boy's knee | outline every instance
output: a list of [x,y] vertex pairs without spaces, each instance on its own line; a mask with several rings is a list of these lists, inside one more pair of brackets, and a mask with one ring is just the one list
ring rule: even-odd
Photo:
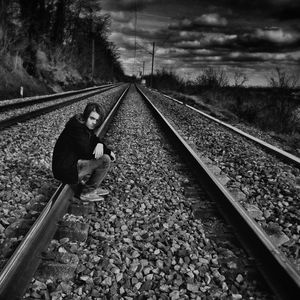
[[111,159],[109,155],[108,154],[104,154],[101,159],[102,159],[102,160],[104,164],[109,166],[111,162]]

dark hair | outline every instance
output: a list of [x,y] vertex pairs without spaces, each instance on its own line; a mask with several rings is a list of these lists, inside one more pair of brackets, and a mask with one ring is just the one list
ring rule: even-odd
[[99,118],[99,122],[97,123],[102,123],[102,117],[103,119],[101,107],[96,103],[91,103],[93,102],[89,103],[88,103],[85,108],[83,113],[83,117],[84,121],[88,121],[87,120],[91,113],[92,112],[94,111],[98,113],[100,117]]

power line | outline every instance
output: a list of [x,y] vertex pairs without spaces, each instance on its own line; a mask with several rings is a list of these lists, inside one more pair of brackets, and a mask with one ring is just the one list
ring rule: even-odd
[[166,19],[174,19],[172,17],[164,16],[159,15],[151,14],[140,13],[140,15],[146,16],[155,17]]
[[138,43],[136,43],[137,45],[146,51],[150,54],[152,54],[152,52],[151,52],[147,49]]
[[136,50],[137,46],[136,48],[137,44],[136,38],[137,18],[137,4],[135,0],[135,23],[134,21],[135,27],[135,42],[134,55],[134,59],[133,72],[132,72],[134,76],[136,70],[134,69],[136,69],[135,64],[136,66]]

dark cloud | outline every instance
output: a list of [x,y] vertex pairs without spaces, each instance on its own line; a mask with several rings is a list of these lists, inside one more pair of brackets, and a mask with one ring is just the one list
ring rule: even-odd
[[254,0],[250,1],[240,0],[187,0],[183,2],[175,0],[155,1],[157,0],[138,1],[138,25],[136,29],[133,11],[135,7],[135,0],[106,0],[104,8],[111,13],[114,22],[112,39],[121,49],[123,60],[129,74],[133,72],[132,67],[136,59],[145,60],[148,64],[151,59],[152,43],[156,44],[155,60],[157,68],[168,66],[182,71],[197,74],[201,68],[208,66],[216,66],[233,70],[237,68],[246,70],[257,81],[262,74],[258,74],[280,65],[285,66],[294,70],[299,70],[300,54],[300,23],[297,19],[300,11],[300,0],[295,1],[287,0]]
[[194,30],[198,28],[213,27],[211,28],[218,27],[222,27],[226,26],[228,22],[226,18],[225,17],[221,17],[218,13],[211,13],[209,14],[203,14],[192,19],[186,18],[183,19],[178,22],[174,23],[169,26],[169,29],[176,29],[185,30],[183,29],[190,30]]
[[136,11],[142,10],[149,5],[159,1],[157,0],[102,0],[102,5],[105,10],[116,11],[133,11],[138,10]]

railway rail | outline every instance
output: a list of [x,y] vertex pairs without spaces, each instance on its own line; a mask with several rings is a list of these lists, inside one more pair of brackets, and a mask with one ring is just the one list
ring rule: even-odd
[[[35,99],[21,102],[17,102],[0,105],[0,117],[2,113],[4,117],[0,119],[0,130],[2,130],[17,123],[22,122],[41,115],[77,102],[97,94],[101,93],[118,86],[119,85],[106,85],[104,86],[97,87],[81,90],[52,95],[46,97],[42,97]],[[56,100],[62,100],[62,101],[46,106],[33,110],[30,109],[32,105],[40,104],[45,103]],[[12,111],[22,108],[23,107],[27,107],[31,110],[24,112],[18,112],[18,111],[11,116],[7,118],[7,114]],[[63,99],[67,97],[72,97],[65,101]]]
[[[169,123],[166,119],[143,93],[139,90],[140,94],[144,97],[166,132],[166,135],[175,143],[175,147],[193,170],[202,187],[204,187],[210,198],[217,202],[227,222],[232,224],[240,240],[245,247],[255,258],[267,282],[280,299],[291,299],[300,297],[300,281],[299,276],[293,267],[270,241],[268,237],[247,214],[237,202],[219,182],[197,155],[174,128]],[[55,231],[57,222],[65,212],[68,206],[69,200],[72,194],[68,186],[61,185],[53,196],[37,221],[15,252],[0,274],[0,294],[3,299],[14,299],[22,295],[33,274],[37,267],[38,262],[38,258]],[[121,98],[125,97],[126,90],[122,95],[107,119],[109,120],[104,123],[97,133],[99,136],[103,136],[118,108],[121,102]],[[19,287],[16,292],[15,286]],[[48,222],[52,223],[51,227]]]

